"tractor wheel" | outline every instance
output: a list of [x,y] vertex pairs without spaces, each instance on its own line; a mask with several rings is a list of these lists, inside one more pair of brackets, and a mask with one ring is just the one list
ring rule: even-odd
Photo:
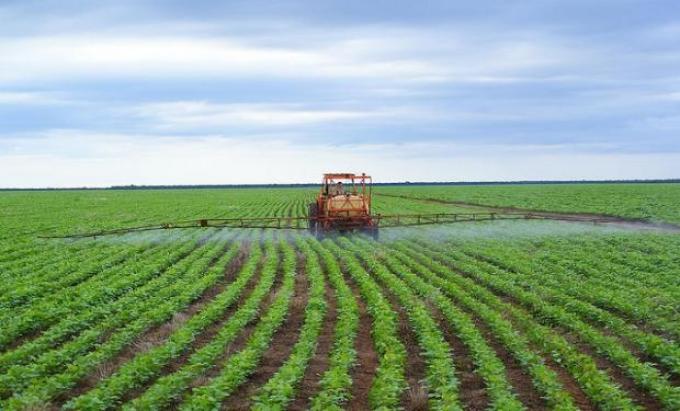
[[308,227],[311,234],[317,236],[317,228],[318,224],[317,220],[318,212],[318,206],[316,202],[314,202],[309,204],[308,211]]
[[320,241],[322,241],[325,237],[325,231],[321,228],[318,225],[314,234],[315,238]]
[[370,236],[374,239],[372,240],[378,241],[379,237],[379,231],[378,227],[368,227],[370,228],[365,228],[363,231],[365,234]]

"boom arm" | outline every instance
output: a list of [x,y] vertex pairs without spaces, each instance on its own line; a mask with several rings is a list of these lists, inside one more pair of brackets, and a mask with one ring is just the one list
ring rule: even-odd
[[[220,228],[249,228],[272,229],[308,229],[308,224],[314,220],[320,220],[319,217],[305,217],[290,217],[224,218],[190,220],[152,225],[139,226],[64,235],[45,235],[38,238],[86,238],[155,230],[215,227]],[[470,213],[434,213],[430,214],[407,214],[385,215],[374,215],[373,218],[378,227],[383,228],[415,226],[496,220],[539,219],[547,219],[546,217],[534,215],[530,213],[526,214]],[[334,217],[323,217],[326,219]]]

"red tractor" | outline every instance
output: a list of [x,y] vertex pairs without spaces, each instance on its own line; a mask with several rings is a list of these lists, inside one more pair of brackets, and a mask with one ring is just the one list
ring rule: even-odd
[[309,205],[309,231],[318,238],[329,232],[341,232],[362,231],[378,239],[378,224],[371,214],[372,179],[364,173],[358,175],[350,173],[328,173],[323,175],[321,188],[316,200]]

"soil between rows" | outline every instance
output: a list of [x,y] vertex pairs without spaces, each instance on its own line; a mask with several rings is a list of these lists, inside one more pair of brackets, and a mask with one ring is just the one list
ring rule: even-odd
[[426,375],[426,363],[423,357],[420,353],[421,349],[416,335],[409,322],[406,310],[399,302],[395,296],[384,287],[381,287],[382,293],[388,300],[392,309],[398,315],[398,336],[404,345],[406,352],[405,376],[408,387],[403,393],[401,401],[405,409],[411,411],[420,411],[428,409],[428,390],[426,384],[424,383]]
[[273,376],[289,357],[298,338],[304,321],[305,311],[309,297],[309,279],[306,272],[303,255],[298,254],[298,267],[295,279],[294,292],[287,318],[275,334],[269,348],[264,354],[256,370],[251,374],[246,383],[237,388],[225,401],[222,405],[222,409],[235,410],[245,410],[250,409],[252,396]]
[[[605,311],[625,322],[630,325],[635,327],[642,331],[671,341],[675,341],[676,337],[667,332],[660,330],[653,326],[640,320],[633,318],[628,314],[615,307],[598,301],[584,300],[587,303],[598,309]],[[464,253],[480,261],[496,267],[501,270],[513,273],[518,273],[515,269],[502,262],[491,257],[480,254],[464,251]],[[589,319],[582,319],[606,333],[607,330],[603,328],[596,322]],[[659,365],[661,372],[669,372],[669,370],[662,365]],[[640,359],[649,358],[641,353]],[[579,297],[572,294],[566,294],[577,299]],[[625,338],[617,335],[618,338],[624,339]]]
[[[601,355],[597,355],[595,351],[583,343],[577,343],[570,340],[576,339],[570,332],[559,327],[552,327],[557,330],[561,330],[562,335],[576,346],[579,346],[582,352],[586,351],[592,354],[599,366],[608,370],[608,373],[615,373],[617,382],[625,388],[634,392],[636,397],[648,406],[652,405],[656,399],[643,390],[637,388],[630,377],[626,375],[617,367]],[[677,386],[680,379],[678,375],[671,373],[669,368],[647,354],[643,353],[628,340],[624,337],[617,335],[607,328],[602,326],[596,322],[579,316],[583,322],[591,325],[598,331],[604,335],[615,339],[628,351],[640,361],[645,362],[657,369],[662,374],[669,375],[669,381],[671,385]],[[472,257],[488,263],[505,271],[516,272],[513,268],[507,266],[488,257],[474,254],[466,253]],[[510,299],[514,305],[522,306],[510,296],[504,295],[501,297],[505,299]],[[625,322],[628,318],[620,318]]]
[[327,305],[326,315],[317,343],[315,355],[311,358],[297,391],[296,397],[292,403],[288,407],[289,410],[306,410],[309,406],[310,400],[319,390],[319,382],[326,371],[329,367],[330,353],[332,349],[335,336],[334,329],[337,322],[337,297],[326,276],[324,281],[325,285],[325,298]]
[[[506,371],[510,382],[517,391],[519,396],[523,403],[529,406],[535,402],[537,393],[534,388],[527,387],[529,386],[533,387],[533,383],[530,382],[530,377],[522,372],[525,378],[514,379],[520,376],[515,372],[509,371],[515,368],[513,360],[515,360],[505,348],[494,338],[490,337],[491,333],[486,324],[477,314],[465,307],[459,307],[471,317],[486,339],[496,351],[508,369]],[[558,378],[564,387],[569,393],[578,407],[583,410],[593,410],[597,409],[583,391],[571,375],[563,368],[555,363],[552,358],[543,356],[546,365],[556,372]],[[442,260],[437,260],[442,264],[450,268],[464,277],[468,277],[466,274]],[[511,319],[508,319],[506,314],[502,313],[503,317],[512,323]],[[545,403],[544,399],[540,397],[539,407],[541,403]],[[531,347],[534,352],[539,352],[541,351]],[[523,388],[517,387],[520,385],[528,385]],[[531,394],[527,391],[535,391]]]
[[359,323],[356,336],[355,347],[357,354],[357,363],[351,372],[352,384],[350,392],[350,399],[347,404],[347,409],[351,411],[361,411],[370,409],[369,401],[368,397],[373,380],[375,377],[378,364],[377,352],[375,350],[371,334],[372,326],[372,320],[369,314],[365,303],[358,289],[358,287],[351,277],[346,275],[346,281],[353,293],[358,305],[359,311]]
[[[202,309],[216,296],[223,291],[228,284],[232,282],[241,265],[249,247],[245,242],[238,254],[226,267],[223,276],[216,285],[204,291],[201,296],[182,311],[176,312],[170,320],[145,332],[116,356],[100,365],[95,371],[86,377],[75,387],[59,396],[55,402],[60,405],[70,399],[81,395],[95,387],[99,382],[114,374],[122,365],[131,360],[137,355],[147,351],[164,343],[171,334]],[[232,243],[228,242],[220,253],[210,261],[209,266],[213,265],[226,251]],[[126,398],[130,398],[137,393],[132,391],[126,394]]]
[[[624,389],[634,402],[641,405],[646,409],[655,410],[663,408],[659,401],[643,390],[638,388],[633,380],[626,375],[621,370],[602,355],[598,353],[592,348],[579,340],[569,332],[558,327],[551,326],[551,331],[566,339],[569,343],[578,348],[580,352],[591,357],[595,362],[600,370],[605,371],[613,381]],[[481,286],[487,289],[503,301],[523,311],[526,311],[521,303],[515,300],[512,296],[497,292],[487,287],[476,279],[471,275],[445,262],[440,260],[440,262]],[[514,323],[513,318],[505,318]],[[526,314],[534,318],[528,311]]]
[[[210,325],[197,336],[189,348],[176,359],[165,366],[158,377],[135,389],[127,392],[122,401],[129,401],[139,396],[145,391],[160,377],[166,375],[176,372],[184,365],[195,352],[207,344],[218,334],[220,330],[250,295],[259,281],[261,274],[261,267],[264,261],[264,255],[259,262],[254,275],[249,279],[237,300],[223,313],[219,319]],[[250,244],[246,244],[239,252],[233,263],[230,264],[225,272],[225,284],[220,284],[217,290],[211,292],[209,298],[213,298],[224,290],[225,286],[233,282],[245,262],[250,251]],[[202,305],[204,306],[210,301],[208,300]]]
[[[235,340],[226,346],[220,356],[216,359],[211,367],[202,375],[193,380],[189,385],[189,391],[194,388],[209,384],[211,379],[219,375],[222,369],[222,364],[226,361],[229,356],[242,350],[246,345],[250,337],[254,331],[259,321],[259,317],[256,317],[242,328]],[[273,303],[281,288],[282,280],[281,272],[277,272],[271,288],[266,296],[259,305],[259,312],[263,313],[267,311]],[[170,408],[177,410],[180,400],[172,403]],[[281,268],[282,253],[279,251],[278,267]],[[260,263],[262,264],[267,255],[264,254]],[[258,277],[262,273],[258,270]],[[184,396],[188,395],[188,391]]]

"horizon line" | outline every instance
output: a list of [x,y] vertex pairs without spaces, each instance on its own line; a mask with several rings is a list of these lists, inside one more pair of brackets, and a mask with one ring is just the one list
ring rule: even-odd
[[[160,184],[140,185],[136,184],[104,186],[100,187],[92,186],[68,187],[0,187],[0,191],[75,191],[80,190],[84,191],[91,190],[147,190],[180,189],[257,188],[284,188],[307,187],[317,187],[319,183],[305,182],[307,183],[267,183],[201,184]],[[567,184],[647,184],[680,183],[680,178],[669,178],[665,179],[613,179],[591,180],[524,180],[472,181],[419,181],[413,182],[409,181],[391,182],[374,182],[373,186],[427,185],[450,185],[454,186],[473,185],[514,185]]]

